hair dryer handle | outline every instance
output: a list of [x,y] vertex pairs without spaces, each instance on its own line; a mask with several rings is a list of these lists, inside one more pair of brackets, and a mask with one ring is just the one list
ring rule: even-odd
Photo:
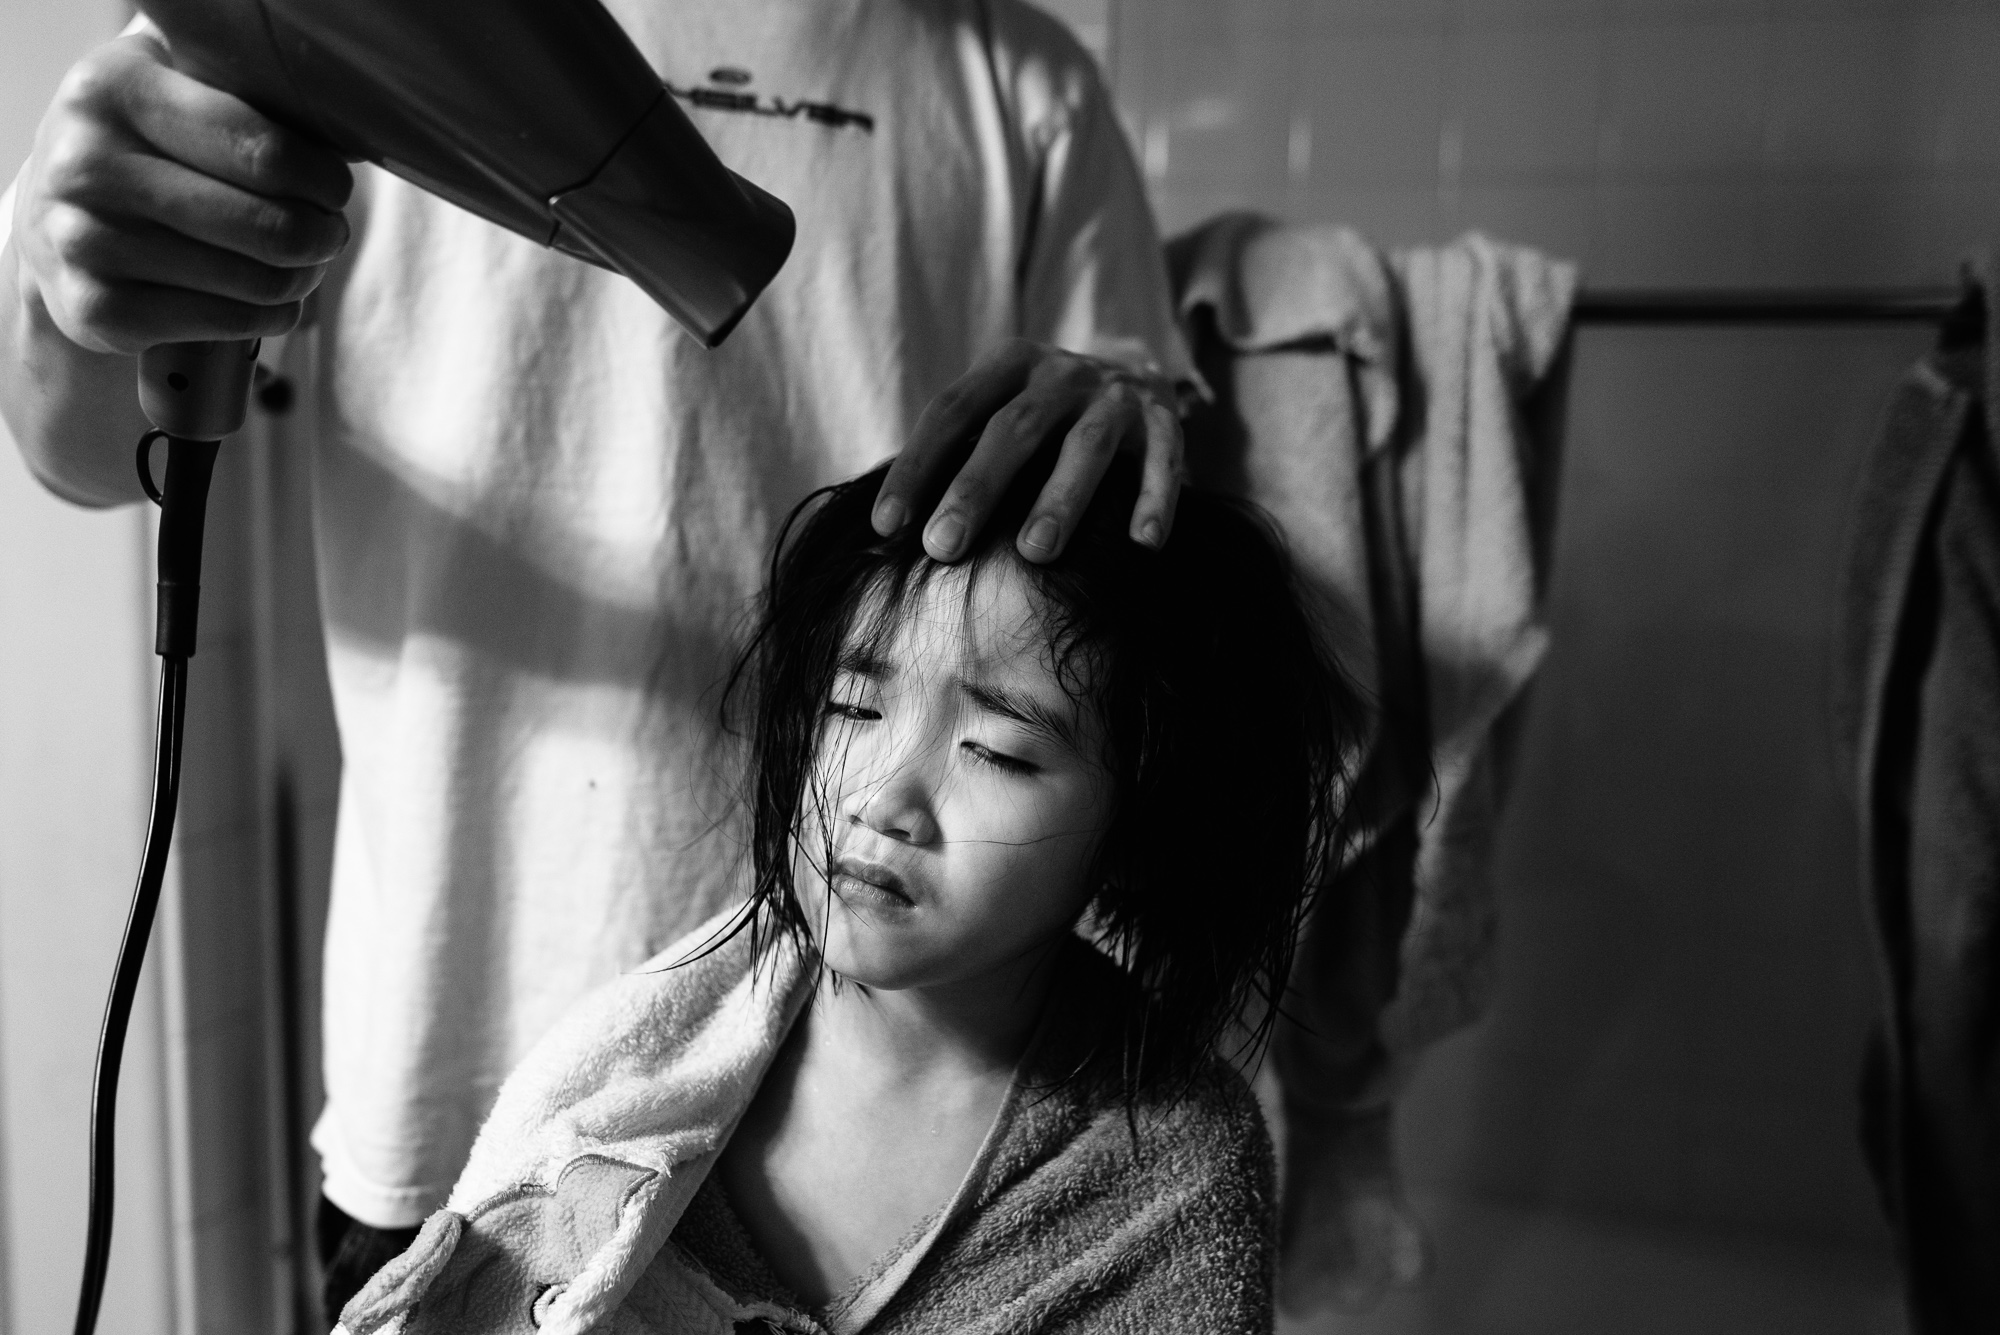
[[169,438],[158,535],[155,652],[163,657],[192,658],[196,648],[206,500],[218,451],[218,442]]
[[244,423],[261,340],[166,343],[145,350],[139,358],[138,391],[141,407],[153,425],[173,437],[184,440],[217,441],[239,429]]

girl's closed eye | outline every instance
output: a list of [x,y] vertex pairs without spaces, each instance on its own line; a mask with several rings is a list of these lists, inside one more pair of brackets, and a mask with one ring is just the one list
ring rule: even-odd
[[843,669],[836,677],[823,712],[825,719],[852,722],[867,722],[878,721],[883,717],[876,705],[871,679],[866,674]]
[[961,743],[961,749],[971,756],[978,763],[992,767],[1006,773],[1026,776],[1039,773],[1042,767],[1027,759],[996,750],[978,741],[967,740]]

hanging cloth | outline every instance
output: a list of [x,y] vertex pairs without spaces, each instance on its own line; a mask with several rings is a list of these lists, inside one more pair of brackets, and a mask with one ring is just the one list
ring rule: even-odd
[[1867,461],[1852,512],[1833,682],[1840,762],[1859,816],[1861,878],[1874,925],[1887,1006],[1863,1076],[1863,1138],[1899,1248],[1914,1335],[2000,1331],[2000,453],[1990,419],[2000,399],[2000,342],[1980,293],[2000,271],[1989,259],[1939,349],[1910,369],[1894,395],[1879,443]]
[[1175,240],[1167,249],[1177,302],[1211,398],[1188,421],[1189,468],[1196,482],[1256,501],[1275,517],[1344,664],[1379,704],[1352,812],[1368,830],[1364,850],[1321,895],[1305,931],[1274,1047],[1288,1151],[1281,1298],[1313,1274],[1343,1306],[1361,1306],[1421,1269],[1421,1238],[1401,1198],[1389,1152],[1389,1103],[1422,1048],[1479,1016],[1489,991],[1495,916],[1490,863],[1515,709],[1548,644],[1541,608],[1549,571],[1573,266],[1472,234],[1450,245],[1385,255],[1348,228],[1284,226],[1253,214],[1226,214]]

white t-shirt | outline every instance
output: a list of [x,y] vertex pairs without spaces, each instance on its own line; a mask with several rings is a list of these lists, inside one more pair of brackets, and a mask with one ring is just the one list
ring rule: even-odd
[[443,1201],[502,1077],[580,992],[653,954],[740,889],[741,849],[715,722],[721,680],[783,515],[812,488],[867,468],[900,448],[926,402],[997,340],[1015,334],[1186,373],[1144,189],[1090,59],[1054,19],[1012,0],[616,0],[610,6],[727,163],[791,204],[800,228],[791,260],[723,348],[705,352],[630,283],[506,233],[378,172],[362,172],[354,246],[323,289],[317,332],[288,349],[307,397],[292,421],[314,438],[319,573],[344,767],[326,957],[326,1109],[314,1133],[332,1201],[377,1226],[413,1225]]

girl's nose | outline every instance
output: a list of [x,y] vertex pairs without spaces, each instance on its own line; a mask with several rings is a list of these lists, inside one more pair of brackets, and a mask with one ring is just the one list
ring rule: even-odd
[[928,787],[916,766],[900,765],[881,782],[867,785],[850,806],[849,818],[883,836],[901,842],[924,845],[934,842],[938,832]]

